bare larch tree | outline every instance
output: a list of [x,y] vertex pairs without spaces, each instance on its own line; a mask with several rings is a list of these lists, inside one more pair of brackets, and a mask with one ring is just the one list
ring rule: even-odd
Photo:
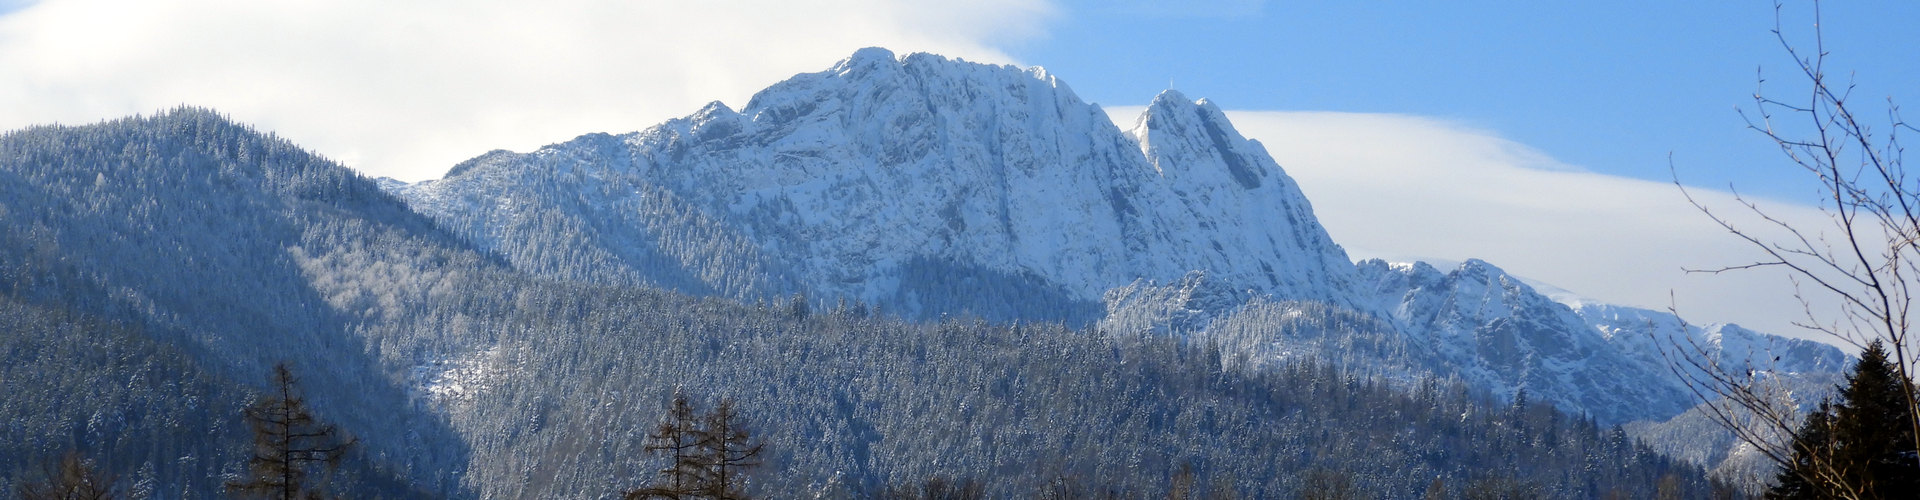
[[270,390],[244,409],[244,415],[254,434],[254,452],[249,461],[247,476],[226,483],[227,491],[241,495],[280,499],[313,498],[320,496],[318,489],[308,483],[308,470],[315,465],[335,466],[348,449],[357,444],[357,439],[347,436],[333,425],[319,421],[311,414],[297,386],[297,380],[284,362],[274,366]]

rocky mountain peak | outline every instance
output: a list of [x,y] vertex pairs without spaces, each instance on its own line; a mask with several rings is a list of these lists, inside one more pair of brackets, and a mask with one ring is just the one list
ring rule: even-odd
[[[722,290],[745,297],[793,293],[899,304],[903,310],[941,311],[946,307],[923,300],[947,279],[1019,283],[1051,303],[1099,304],[1105,291],[1143,279],[1170,282],[1197,270],[1240,292],[1351,305],[1351,262],[1317,222],[1305,197],[1258,144],[1241,136],[1215,105],[1163,94],[1131,137],[1044,69],[980,64],[928,54],[897,55],[883,49],[863,49],[825,71],[798,75],[759,92],[738,113],[716,102],[691,115],[609,141],[578,140],[527,154],[462,167],[444,180],[394,188],[452,227],[476,228],[483,247],[520,246],[503,226],[534,223],[527,209],[552,210],[537,220],[576,220],[579,227],[593,227],[609,269],[567,273],[571,276],[644,276],[661,272],[632,269],[632,261],[671,268],[667,274],[704,282],[685,291]],[[660,239],[677,232],[697,232],[728,243],[719,260],[694,255],[666,258],[645,249],[686,245]],[[754,262],[755,277],[740,277],[740,261]],[[692,221],[707,226],[699,231],[676,229]],[[556,262],[532,267],[562,269],[576,265]],[[633,205],[672,204],[637,213]],[[559,256],[529,253],[528,259],[555,259]]]
[[[1280,170],[1258,144],[1245,138],[1232,128],[1224,113],[1216,106],[1207,100],[1191,101],[1176,90],[1166,90],[1155,98],[1129,133],[1138,142],[1147,160],[1164,175],[1225,175],[1242,188],[1257,189],[1271,176]],[[1225,166],[1224,172],[1194,169]]]

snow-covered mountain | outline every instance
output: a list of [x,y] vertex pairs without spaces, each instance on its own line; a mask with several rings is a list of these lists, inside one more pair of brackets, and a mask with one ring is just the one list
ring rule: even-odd
[[[1832,393],[1833,388],[1842,383],[1852,360],[1847,354],[1827,344],[1760,333],[1732,324],[1690,325],[1672,313],[1600,303],[1568,294],[1555,294],[1554,299],[1567,305],[1619,350],[1647,370],[1660,371],[1677,367],[1694,380],[1706,380],[1698,368],[1680,359],[1716,364],[1732,374],[1752,371],[1756,378],[1791,395],[1794,403],[1806,409]],[[1628,432],[1669,456],[1708,465],[1716,478],[1742,484],[1768,481],[1776,471],[1772,463],[1707,417],[1708,404],[1692,398],[1686,411],[1670,417],[1654,415],[1655,420],[1627,425]],[[1668,376],[1669,381],[1679,381],[1681,376]]]
[[[1651,477],[1675,477],[1696,497],[1708,491],[1698,469],[1673,464],[1592,425],[1539,425],[1560,418],[1538,406],[1526,414],[1498,410],[1460,390],[1409,392],[1378,384],[1356,384],[1328,365],[1291,365],[1292,370],[1232,370],[1254,359],[1165,336],[1103,337],[1048,324],[908,323],[848,308],[822,312],[531,276],[482,251],[340,165],[206,110],[188,108],[85,126],[47,126],[0,134],[0,308],[0,483],[3,492],[46,478],[33,472],[72,451],[113,476],[116,491],[149,498],[216,498],[258,450],[243,409],[262,393],[267,367],[284,361],[297,372],[299,393],[317,419],[356,437],[358,444],[314,480],[330,495],[358,498],[606,498],[643,483],[666,459],[645,450],[659,414],[676,394],[736,400],[769,465],[753,473],[748,492],[770,498],[860,498],[942,477],[982,481],[985,496],[1004,499],[1097,477],[1097,488],[1156,496],[1183,469],[1199,482],[1251,497],[1292,498],[1316,487],[1300,478],[1332,470],[1359,491],[1417,491],[1439,480],[1457,486],[1493,473],[1561,497],[1601,490],[1651,497]],[[575,208],[548,187],[495,194],[512,201],[493,213],[523,215],[531,234],[617,244],[595,226],[621,222],[547,217]],[[1274,302],[1296,330],[1352,345],[1343,321],[1388,340],[1398,336],[1376,318],[1322,302]],[[1248,314],[1266,300],[1193,272],[1189,291],[1135,294],[1143,301],[1205,311],[1232,309],[1251,323],[1276,324]],[[656,217],[685,229],[737,230],[723,224],[659,216],[677,205],[658,201]],[[1031,299],[979,282],[976,289],[1013,303]],[[569,247],[525,244],[530,255],[563,255]],[[672,260],[678,246],[651,255]]]
[[[1169,91],[1157,97],[1130,132],[1119,130],[1097,106],[1080,100],[1063,82],[1039,68],[983,65],[921,53],[900,57],[882,49],[863,49],[827,71],[797,76],[761,92],[738,112],[716,102],[692,115],[628,135],[590,135],[525,154],[494,152],[460,165],[441,180],[387,186],[419,209],[527,269],[572,280],[656,283],[692,292],[751,298],[802,292],[818,298],[853,298],[917,316],[966,310],[989,316],[1091,319],[1105,291],[1141,279],[1170,281],[1199,269],[1232,288],[1287,298],[1353,305],[1351,262],[1317,222],[1305,197],[1258,143],[1239,136],[1216,106]],[[971,288],[1017,291],[1011,304],[977,304],[954,292]]]
[[[1849,358],[1837,349],[1820,343],[1761,334],[1730,324],[1688,325],[1669,313],[1593,302],[1556,290],[1545,294],[1530,283],[1482,260],[1470,259],[1444,271],[1423,262],[1397,263],[1369,260],[1356,265],[1360,294],[1375,301],[1356,310],[1312,302],[1278,300],[1236,292],[1199,271],[1166,283],[1142,281],[1109,291],[1107,314],[1097,325],[1105,332],[1148,332],[1189,336],[1232,352],[1231,357],[1257,365],[1304,358],[1328,361],[1392,380],[1456,379],[1505,398],[1522,393],[1608,424],[1668,419],[1697,405],[1697,394],[1670,368],[1684,357],[1712,361],[1736,371],[1750,368],[1816,390],[1844,369]],[[1711,449],[1675,449],[1680,453],[1709,457]],[[1726,448],[1727,442],[1702,443],[1699,448]]]
[[1838,349],[1822,343],[1761,333],[1729,323],[1689,324],[1672,313],[1602,303],[1574,296],[1556,296],[1557,300],[1568,306],[1608,341],[1636,358],[1637,362],[1665,369],[1667,365],[1662,349],[1672,354],[1692,354],[1735,369],[1750,369],[1789,374],[1839,373],[1849,366],[1850,357]]
[[816,301],[856,299],[911,318],[969,311],[991,319],[1097,321],[1101,330],[1205,334],[1273,356],[1301,356],[1374,364],[1378,371],[1459,378],[1501,396],[1520,392],[1611,423],[1670,417],[1691,407],[1694,395],[1672,374],[1659,350],[1675,341],[1700,340],[1716,353],[1783,352],[1783,371],[1837,371],[1846,357],[1831,347],[1758,334],[1733,326],[1686,327],[1664,313],[1551,297],[1485,261],[1470,260],[1447,272],[1423,264],[1353,263],[1318,223],[1304,194],[1258,143],[1239,135],[1217,106],[1167,90],[1126,131],[1048,72],[865,48],[826,71],[796,76],[762,91],[740,112],[716,102],[689,116],[624,135],[591,134],[529,153],[495,151],[461,164],[441,180],[383,185],[412,206],[527,271],[568,281],[665,286],[685,292],[753,300],[802,293]]
[[[643,449],[658,406],[679,390],[739,399],[773,442],[774,478],[763,483],[776,497],[840,497],[921,478],[1014,478],[988,494],[1009,497],[1052,480],[1018,464],[1067,464],[1058,477],[1113,477],[1156,489],[1183,463],[1259,497],[1294,497],[1311,467],[1345,473],[1369,491],[1398,491],[1501,474],[1572,495],[1610,484],[1641,497],[1653,477],[1698,476],[1588,422],[1569,422],[1541,407],[1487,408],[1449,380],[1499,395],[1519,393],[1610,423],[1668,417],[1688,404],[1657,352],[1679,338],[1703,345],[1725,363],[1765,360],[1782,374],[1832,374],[1847,358],[1830,347],[1761,335],[1728,325],[1692,328],[1659,313],[1549,296],[1489,264],[1472,260],[1447,273],[1422,264],[1352,263],[1315,220],[1303,193],[1256,143],[1239,136],[1214,105],[1166,92],[1125,132],[1045,72],[866,49],[826,72],[802,75],[762,92],[741,113],[717,105],[638,133],[589,135],[527,154],[496,151],[457,166],[445,180],[373,183],[319,156],[205,110],[187,109],[81,127],[39,127],[0,135],[0,215],[0,252],[0,416],[0,491],[58,449],[98,452],[150,497],[213,497],[251,451],[241,412],[268,366],[284,360],[299,368],[312,408],[365,442],[334,482],[349,496],[485,498],[602,498],[657,465]],[[689,296],[631,284],[752,300],[803,292],[818,302],[856,298],[911,317],[970,310],[994,319],[1082,319],[1102,336],[1049,324],[905,323],[855,307],[824,313]],[[1678,456],[1724,457],[1725,439],[1670,451]],[[1677,418],[1641,435],[1692,433],[1698,426]],[[1411,392],[1373,381],[1418,381]]]
[[1553,401],[1563,407],[1584,409],[1603,422],[1618,422],[1676,414],[1690,406],[1691,393],[1674,383],[1664,367],[1645,366],[1598,334],[1573,310],[1544,296],[1519,279],[1486,262],[1471,259],[1446,273],[1423,263],[1392,264],[1370,259],[1357,265],[1361,275],[1400,330],[1416,348],[1458,367],[1460,376],[1475,385],[1509,395],[1523,389],[1532,397]]
[[1671,313],[1597,302],[1557,289],[1544,293],[1524,280],[1483,261],[1472,258],[1446,273],[1424,263],[1387,263],[1375,260],[1359,263],[1360,276],[1378,300],[1377,309],[1386,311],[1417,351],[1436,353],[1445,366],[1459,367],[1457,375],[1479,386],[1508,394],[1525,388],[1532,396],[1545,398],[1565,408],[1582,408],[1606,422],[1669,418],[1698,404],[1697,395],[1672,368],[1676,366],[1699,375],[1684,359],[1714,363],[1736,372],[1750,369],[1786,378],[1825,381],[1846,368],[1850,358],[1837,348],[1816,342],[1758,333],[1730,323],[1690,324]]

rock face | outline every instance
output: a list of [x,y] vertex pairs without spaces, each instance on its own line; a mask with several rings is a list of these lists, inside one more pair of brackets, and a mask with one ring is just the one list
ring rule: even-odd
[[[970,311],[990,316],[1097,316],[1103,292],[1142,279],[1170,281],[1198,269],[1234,287],[1286,298],[1350,304],[1351,262],[1317,222],[1305,197],[1260,145],[1237,134],[1216,106],[1168,91],[1157,98],[1131,131],[1121,132],[1097,106],[1081,101],[1063,82],[1042,70],[977,64],[920,53],[899,58],[883,49],[865,49],[824,72],[800,75],[758,93],[741,112],[716,102],[690,116],[621,136],[589,135],[528,154],[494,152],[465,163],[441,180],[387,186],[421,210],[530,270],[569,279],[660,284],[692,292],[751,298],[793,293],[859,299],[913,315]],[[1024,304],[978,304],[949,291],[990,285],[1026,294]]]

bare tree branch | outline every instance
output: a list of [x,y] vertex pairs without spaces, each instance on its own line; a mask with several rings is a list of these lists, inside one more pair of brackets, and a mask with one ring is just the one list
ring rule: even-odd
[[[1906,176],[1898,132],[1918,130],[1902,120],[1891,98],[1887,105],[1888,134],[1881,138],[1849,105],[1856,86],[1850,78],[1843,86],[1830,81],[1818,1],[1813,4],[1812,52],[1806,52],[1786,33],[1782,4],[1776,2],[1773,35],[1806,85],[1804,98],[1788,100],[1767,95],[1765,78],[1758,78],[1753,108],[1739,112],[1748,127],[1771,140],[1786,158],[1812,176],[1821,194],[1820,210],[1829,217],[1830,226],[1804,227],[1776,216],[1734,190],[1734,200],[1764,228],[1784,236],[1771,238],[1708,208],[1673,177],[1688,202],[1721,227],[1765,254],[1762,260],[1689,272],[1719,273],[1764,269],[1784,269],[1793,279],[1794,292],[1808,320],[1794,324],[1858,347],[1877,341],[1886,345],[1899,375],[1910,381],[1917,358],[1909,335],[1916,277],[1911,269],[1920,258],[1920,187]],[[1661,350],[1673,370],[1706,403],[1707,417],[1785,468],[1796,454],[1820,462],[1820,454],[1790,447],[1801,423],[1800,410],[1771,367],[1725,366],[1716,351],[1690,337]],[[1826,463],[1803,478],[1847,497],[1867,490],[1845,483],[1849,473],[1838,464]],[[1839,303],[1838,311],[1824,312],[1801,290],[1804,283]],[[1914,449],[1920,449],[1920,412],[1909,412],[1914,437]],[[1902,390],[1908,408],[1920,408],[1911,385]]]

